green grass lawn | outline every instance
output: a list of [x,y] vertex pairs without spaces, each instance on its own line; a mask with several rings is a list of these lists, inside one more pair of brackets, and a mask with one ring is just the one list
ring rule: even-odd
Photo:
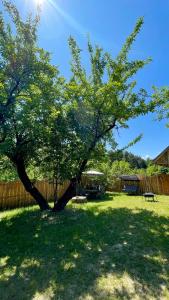
[[134,300],[143,299],[169,299],[169,196],[158,196],[159,202],[146,202],[142,197],[113,194],[107,194],[102,201],[69,206],[64,212],[59,214],[47,213],[42,213],[35,207],[20,209],[0,213],[0,300],[47,300],[51,299],[70,300],[87,300],[98,299],[102,300],[117,299],[130,299]]

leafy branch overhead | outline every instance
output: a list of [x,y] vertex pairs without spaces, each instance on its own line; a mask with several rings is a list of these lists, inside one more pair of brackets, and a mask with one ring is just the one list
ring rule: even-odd
[[145,100],[147,98],[147,94],[145,90],[141,89],[137,92],[135,91],[136,81],[132,80],[133,75],[134,75],[150,61],[150,59],[146,60],[141,60],[129,62],[128,59],[128,53],[143,23],[143,19],[139,19],[134,30],[126,42],[116,59],[113,59],[109,53],[104,53],[100,46],[93,47],[90,41],[88,43],[88,49],[90,57],[91,74],[87,76],[87,72],[82,65],[80,55],[81,51],[76,42],[71,36],[69,40],[69,43],[72,55],[72,80],[68,86],[68,96],[70,97],[75,94],[74,100],[77,104],[82,102],[88,108],[90,108],[94,115],[93,123],[93,127],[97,127],[98,121],[99,118],[99,134],[97,131],[97,136],[102,136],[114,127],[114,123],[118,125],[125,125],[126,121],[141,114],[145,114],[149,111],[153,111],[155,104],[152,100],[147,104]]

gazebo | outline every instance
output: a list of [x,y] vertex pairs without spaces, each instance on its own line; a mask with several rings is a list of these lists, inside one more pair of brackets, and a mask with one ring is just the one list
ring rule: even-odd
[[80,187],[81,190],[84,195],[87,195],[88,198],[97,198],[101,196],[104,192],[103,179],[104,173],[94,170],[88,170],[90,171],[83,172]]

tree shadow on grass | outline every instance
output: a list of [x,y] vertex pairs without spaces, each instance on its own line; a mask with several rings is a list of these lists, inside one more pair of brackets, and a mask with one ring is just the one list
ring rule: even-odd
[[100,199],[98,196],[98,198],[92,199],[92,198],[87,201],[92,202],[104,202],[111,201],[115,200],[116,197],[121,197],[119,196],[123,197],[121,196],[127,196],[126,194],[119,192],[120,193],[116,192],[105,192],[105,194],[101,195]]
[[99,202],[97,203],[102,202],[113,201],[115,196],[121,195],[120,194],[108,192],[105,193],[99,197],[93,198],[92,197],[88,199],[88,202]]
[[137,294],[137,299],[161,299],[168,287],[169,269],[168,263],[169,255],[169,219],[158,216],[152,212],[144,210],[137,210],[133,211],[125,208],[103,210],[99,211],[95,208],[87,211],[80,209],[76,211],[68,210],[61,214],[43,213],[27,209],[22,213],[11,218],[2,219],[0,223],[0,299],[4,300],[11,299],[21,299],[25,300],[40,299],[38,295],[43,295],[44,299],[119,299],[135,299]]

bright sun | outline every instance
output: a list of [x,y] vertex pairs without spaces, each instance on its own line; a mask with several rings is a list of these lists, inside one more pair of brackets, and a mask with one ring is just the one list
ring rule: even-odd
[[41,5],[43,4],[45,0],[35,0],[36,4]]

